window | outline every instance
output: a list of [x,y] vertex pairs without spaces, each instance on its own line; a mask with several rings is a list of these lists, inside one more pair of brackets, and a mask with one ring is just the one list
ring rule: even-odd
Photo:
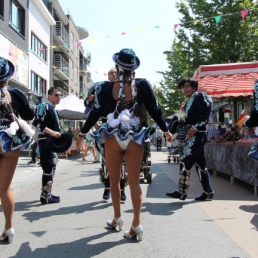
[[73,81],[74,79],[74,63],[71,59],[70,66],[70,77]]
[[25,36],[25,11],[19,4],[16,0],[11,0],[10,3],[10,19],[9,23],[11,26],[13,28],[19,33],[24,36]]
[[0,0],[0,15],[3,19],[4,15],[4,0]]
[[31,72],[31,91],[36,94],[40,96],[46,95],[46,80],[45,80],[33,72]]
[[[75,57],[78,58],[78,47],[77,47],[78,45],[78,41],[76,39],[76,44],[75,53]],[[0,1],[1,1],[2,0],[0,0]]]
[[71,31],[71,35],[70,48],[73,53],[74,51],[74,35]]
[[45,61],[47,61],[47,48],[32,32],[31,37],[31,48],[34,52],[37,55]]
[[78,79],[79,75],[78,72],[78,68],[76,65],[75,72],[75,83],[78,84]]

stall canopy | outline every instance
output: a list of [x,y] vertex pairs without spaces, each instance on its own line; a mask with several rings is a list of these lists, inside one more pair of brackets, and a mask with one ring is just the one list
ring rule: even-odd
[[243,96],[245,97],[253,95],[253,86],[255,81],[258,80],[258,62],[248,62],[246,63],[235,63],[212,65],[203,65],[198,68],[194,73],[193,78],[199,82],[198,91],[202,91],[208,93],[212,98],[231,97],[236,97]]
[[81,100],[76,96],[73,94],[70,95],[62,99],[58,105],[56,105],[56,110],[58,111],[60,118],[66,119],[77,120],[84,120],[88,117],[84,114],[85,108],[85,107],[82,100]]

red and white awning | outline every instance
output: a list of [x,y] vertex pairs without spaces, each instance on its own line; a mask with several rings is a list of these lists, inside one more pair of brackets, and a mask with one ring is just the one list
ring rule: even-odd
[[258,62],[254,62],[250,63],[236,63],[232,64],[210,65],[200,66],[195,72],[193,78],[199,82],[198,91],[203,91],[210,95],[214,98],[229,97],[231,96],[234,97],[244,96],[245,97],[253,95],[253,86],[255,81],[258,80]]

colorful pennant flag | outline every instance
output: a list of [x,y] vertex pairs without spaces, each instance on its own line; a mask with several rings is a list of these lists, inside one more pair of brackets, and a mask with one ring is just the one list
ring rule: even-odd
[[248,14],[249,10],[245,10],[241,11],[242,20],[243,19],[244,19],[247,14]]
[[178,24],[174,24],[174,30],[176,30],[176,28],[180,25]]
[[216,24],[218,24],[221,19],[221,16],[216,16],[214,17],[215,19]]
[[198,20],[194,20],[193,24],[194,22],[194,26],[195,25],[201,21],[197,19]]
[[126,35],[126,32],[122,32],[121,35]]

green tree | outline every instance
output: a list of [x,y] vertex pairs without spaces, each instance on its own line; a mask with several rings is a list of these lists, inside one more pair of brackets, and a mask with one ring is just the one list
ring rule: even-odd
[[[177,7],[182,16],[178,32],[176,32],[176,36],[179,41],[184,42],[183,49],[188,51],[189,72],[192,74],[200,65],[209,64],[233,63],[238,62],[254,61],[258,59],[258,52],[254,51],[258,46],[258,41],[253,39],[257,36],[256,22],[256,18],[258,14],[258,6],[253,4],[252,0],[215,0],[211,1],[203,0],[188,0],[181,2],[183,1],[177,3]],[[245,9],[249,9],[249,14],[242,21],[241,12]],[[216,21],[214,17],[217,17],[217,23]]]
[[[169,71],[162,73],[164,77],[164,84],[168,81],[175,83],[179,78],[193,76],[195,70],[201,65],[243,62],[250,62],[258,60],[258,32],[257,25],[258,5],[254,4],[252,0],[183,0],[175,4],[182,16],[180,24],[176,30],[176,39],[172,42],[171,53],[168,55]],[[248,9],[249,12],[243,21],[241,13],[244,9]],[[166,101],[161,104],[166,106]],[[171,112],[175,109],[171,107]]]
[[161,106],[162,106],[162,110],[165,116],[169,116],[173,114],[180,109],[181,104],[185,102],[185,98],[180,89],[177,88],[177,84],[182,78],[187,77],[188,67],[188,63],[182,62],[187,56],[187,52],[183,50],[183,46],[181,42],[174,41],[172,45],[170,54],[167,55],[167,59],[169,66],[169,71],[159,72],[163,75],[164,79],[160,84],[159,91],[158,99]]

